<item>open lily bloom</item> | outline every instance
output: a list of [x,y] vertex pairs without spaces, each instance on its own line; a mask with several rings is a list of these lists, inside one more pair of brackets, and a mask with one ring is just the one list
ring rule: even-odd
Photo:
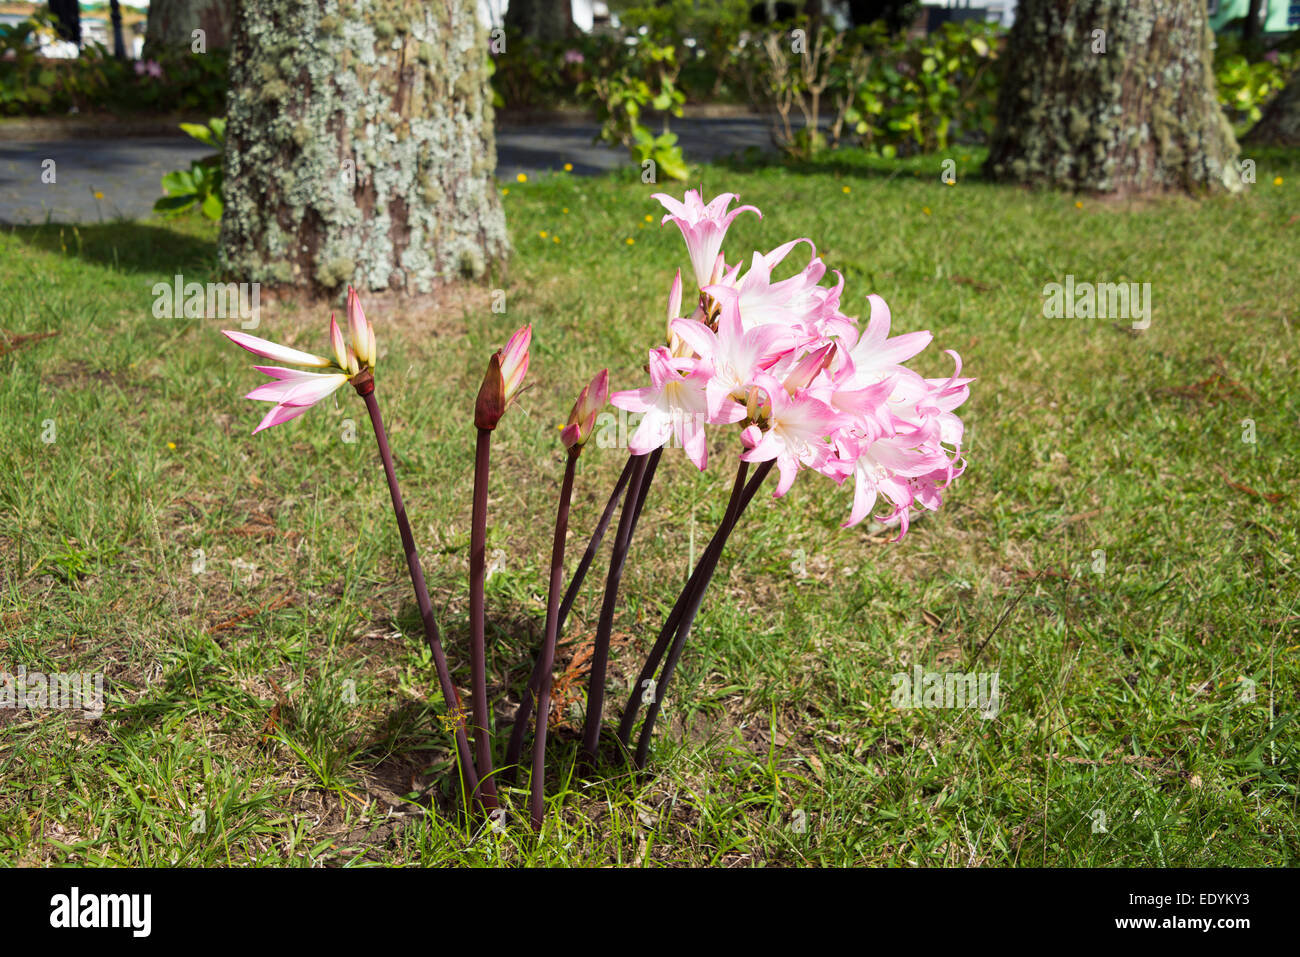
[[740,213],[749,211],[761,216],[756,206],[742,206],[728,212],[727,208],[736,198],[735,194],[723,193],[705,205],[699,191],[689,190],[681,202],[663,194],[654,194],[653,198],[659,201],[668,211],[661,221],[661,225],[671,221],[677,224],[685,239],[697,283],[700,288],[710,283],[716,261],[728,228]]
[[335,319],[331,316],[329,333],[334,359],[301,351],[241,332],[223,330],[223,334],[233,342],[256,355],[289,365],[335,370],[331,372],[311,372],[279,366],[257,366],[253,367],[276,380],[253,389],[244,398],[274,403],[273,407],[260,422],[253,434],[291,420],[333,393],[364,370],[372,369],[375,361],[375,335],[362,310],[355,289],[348,287],[348,316],[352,342],[347,343]]
[[[953,352],[956,370],[948,379],[926,379],[903,364],[923,351],[933,338],[927,330],[890,336],[890,311],[882,298],[871,295],[866,326],[840,309],[845,280],[836,272],[834,286],[822,286],[827,270],[809,239],[790,240],[767,253],[753,253],[748,269],[727,263],[721,245],[732,219],[750,206],[727,211],[735,195],[723,194],[706,205],[697,191],[688,191],[682,202],[656,194],[683,235],[700,294],[700,305],[688,319],[678,316],[684,296],[679,275],[670,292],[668,347],[650,352],[650,386],[613,395],[615,406],[646,415],[629,444],[638,455],[677,438],[698,467],[705,468],[707,446],[702,424],[738,424],[749,462],[775,460],[780,477],[774,496],[785,495],[799,471],[814,470],[839,483],[854,479],[854,499],[846,526],[861,522],[881,500],[893,508],[880,521],[900,524],[900,539],[907,529],[912,508],[937,509],[944,489],[966,468],[961,452],[963,425],[954,410],[968,398],[970,378],[960,378],[961,361]],[[773,281],[773,273],[800,244],[809,245],[809,262],[788,278]]]
[[705,386],[707,377],[698,372],[698,362],[694,359],[673,357],[665,347],[650,351],[648,366],[652,383],[644,388],[613,393],[610,400],[613,405],[624,410],[644,414],[641,422],[629,441],[629,451],[640,456],[663,446],[672,438],[684,448],[689,459],[702,471],[707,465],[707,449],[704,422],[707,409]]

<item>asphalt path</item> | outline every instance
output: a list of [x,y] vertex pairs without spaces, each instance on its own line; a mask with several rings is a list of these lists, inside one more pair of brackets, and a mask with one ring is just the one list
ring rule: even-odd
[[[167,171],[182,168],[213,151],[180,133],[172,138],[155,136],[14,141],[0,142],[0,224],[90,223],[150,217],[154,201],[162,194],[160,180]],[[511,182],[518,174],[562,169],[570,163],[576,175],[595,175],[633,163],[628,153],[593,142],[599,128],[593,123],[503,126],[497,129],[498,179]],[[676,119],[672,125],[689,160],[708,161],[752,148],[771,149],[765,122],[759,117]]]

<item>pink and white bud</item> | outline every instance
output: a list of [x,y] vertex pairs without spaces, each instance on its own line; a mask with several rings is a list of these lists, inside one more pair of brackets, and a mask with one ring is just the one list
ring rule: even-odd
[[602,370],[581,392],[570,414],[568,421],[561,434],[561,439],[566,448],[581,448],[590,437],[594,428],[596,417],[608,402],[609,390],[609,381],[608,370]]

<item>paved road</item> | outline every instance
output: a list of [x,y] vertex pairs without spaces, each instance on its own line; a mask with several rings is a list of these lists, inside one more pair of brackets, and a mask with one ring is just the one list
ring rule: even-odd
[[[184,136],[36,141],[0,143],[0,224],[55,222],[96,222],[117,217],[144,218],[151,214],[153,202],[161,194],[160,179],[169,170],[188,167],[189,163],[212,150]],[[497,129],[498,177],[510,181],[520,172],[539,172],[572,164],[576,174],[594,175],[631,162],[626,152],[591,143],[599,128],[594,124],[511,126]],[[673,126],[689,159],[700,161],[718,158],[751,147],[770,148],[765,124],[757,118],[678,119]],[[54,182],[43,182],[43,172],[52,168],[46,162],[52,160]]]

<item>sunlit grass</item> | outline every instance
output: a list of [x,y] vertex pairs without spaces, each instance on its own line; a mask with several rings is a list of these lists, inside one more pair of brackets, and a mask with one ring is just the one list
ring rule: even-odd
[[[1091,197],[993,187],[978,180],[979,153],[958,149],[956,186],[940,181],[942,158],[894,163],[850,157],[820,168],[704,167],[704,192],[734,191],[765,214],[738,218],[726,245],[732,260],[804,235],[846,280],[846,311],[879,292],[892,306],[895,331],[932,329],[936,344],[918,363],[926,375],[948,374],[952,348],[978,380],[967,407],[969,472],[900,545],[867,525],[842,531],[851,492],[808,474],[778,503],[759,496],[724,556],[659,725],[650,777],[575,778],[573,735],[559,728],[550,767],[551,814],[540,840],[518,825],[499,833],[457,816],[453,756],[363,407],[350,394],[255,438],[251,361],[218,335],[222,319],[154,319],[153,283],[215,278],[215,230],[199,221],[21,228],[0,234],[0,563],[0,668],[105,673],[109,706],[97,723],[69,713],[0,710],[0,858],[20,862],[217,865],[232,863],[547,864],[1294,865],[1298,854],[1295,698],[1300,684],[1296,460],[1300,460],[1296,154],[1259,155],[1258,184],[1240,199],[1161,199],[1119,207]],[[603,179],[535,175],[502,187],[516,253],[506,273],[432,299],[367,298],[379,335],[379,392],[450,657],[464,688],[472,399],[487,356],[521,323],[534,323],[533,387],[497,433],[488,547],[506,566],[489,581],[489,663],[497,701],[522,687],[541,631],[553,501],[563,464],[556,431],[581,385],[607,365],[615,390],[640,385],[646,348],[662,338],[667,287],[684,256],[676,230],[659,228],[655,190],[630,173]],[[667,454],[636,540],[618,623],[608,721],[616,719],[642,654],[723,508],[736,453],[734,433],[717,430],[706,474]],[[925,669],[999,672],[1002,703],[993,721],[970,711],[894,708],[892,674]],[[1065,278],[1152,283],[1153,323],[1043,317],[1043,285]],[[320,351],[330,305],[264,300],[260,333]],[[580,543],[623,462],[623,451],[591,446],[580,467],[572,526]],[[560,669],[595,629],[600,566],[561,646]]]

